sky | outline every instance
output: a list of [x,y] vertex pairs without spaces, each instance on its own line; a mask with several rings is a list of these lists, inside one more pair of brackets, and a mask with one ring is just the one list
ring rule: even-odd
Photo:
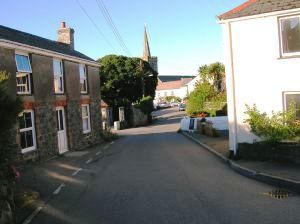
[[[143,52],[143,36],[144,24],[147,24],[151,54],[158,57],[159,75],[186,75],[197,74],[198,69],[201,65],[218,61],[223,61],[222,36],[221,28],[217,21],[216,16],[233,8],[246,1],[244,0],[171,0],[102,0],[106,7],[123,40],[130,52],[124,51],[118,42],[98,7],[96,0],[28,0],[24,1],[16,0],[8,0],[1,3],[0,25],[6,26],[53,40],[57,40],[57,30],[63,20],[67,25],[75,30],[75,49],[95,59],[111,54],[141,57]],[[78,1],[97,27],[92,23],[80,7]]]

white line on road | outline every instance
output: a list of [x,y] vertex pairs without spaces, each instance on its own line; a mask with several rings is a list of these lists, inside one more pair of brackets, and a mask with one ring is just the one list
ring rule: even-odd
[[112,145],[113,143],[114,145],[114,141],[113,140],[110,144]]
[[54,195],[58,195],[60,192],[62,188],[66,186],[65,184],[61,184],[53,193]]
[[22,224],[27,224],[31,223],[31,222],[34,218],[43,208],[44,207],[37,207],[39,208],[35,208],[37,209],[27,218],[26,219]]
[[100,151],[96,153],[96,156],[100,155],[102,152],[103,151]]
[[109,145],[107,145],[102,148],[105,150],[109,148]]
[[93,160],[93,158],[91,158],[85,162],[87,164],[91,163]]
[[82,172],[82,168],[79,168],[79,169],[75,171],[72,175],[72,176],[76,176],[81,170]]

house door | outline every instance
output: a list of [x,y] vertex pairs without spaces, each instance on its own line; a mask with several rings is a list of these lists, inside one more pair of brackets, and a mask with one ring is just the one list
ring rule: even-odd
[[65,115],[64,108],[62,107],[57,107],[56,109],[57,127],[58,142],[58,146],[59,154],[62,154],[68,151],[67,137],[66,124],[65,119]]

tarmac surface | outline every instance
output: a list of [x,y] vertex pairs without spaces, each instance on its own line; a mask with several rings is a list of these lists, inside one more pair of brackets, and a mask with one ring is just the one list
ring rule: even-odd
[[41,211],[28,223],[41,224],[55,224],[59,223],[86,224],[195,224],[203,223],[242,224],[264,223],[277,224],[300,223],[300,198],[295,194],[283,199],[276,199],[268,194],[273,187],[242,176],[233,171],[208,151],[178,133],[179,122],[184,113],[177,112],[176,108],[156,112],[157,120],[155,124],[151,126],[119,131],[120,139],[108,146],[104,157],[94,157],[80,164],[77,163],[71,173],[56,177],[63,183],[53,192],[53,197],[45,203]]

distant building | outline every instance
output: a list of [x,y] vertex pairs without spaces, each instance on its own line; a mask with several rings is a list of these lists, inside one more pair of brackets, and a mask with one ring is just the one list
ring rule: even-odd
[[149,43],[147,32],[147,30],[145,26],[144,33],[144,45],[143,56],[142,58],[143,60],[148,62],[152,68],[152,69],[158,73],[158,58],[154,56],[151,56],[150,48]]
[[36,157],[45,159],[57,154],[61,154],[69,150],[79,150],[100,142],[101,116],[100,82],[99,73],[99,64],[89,57],[75,50],[74,49],[74,30],[70,28],[69,29],[63,21],[58,31],[58,41],[50,40],[6,27],[0,25],[0,69],[10,73],[10,78],[8,82],[8,93],[13,97],[19,96],[23,101],[23,112],[19,114],[18,123],[16,126],[16,140],[19,147],[19,153],[23,159],[27,159]]
[[178,97],[182,99],[182,100],[185,98],[194,90],[196,82],[199,80],[199,76],[158,76],[158,85],[156,89],[155,103],[158,103],[165,100],[166,97],[171,96]]

